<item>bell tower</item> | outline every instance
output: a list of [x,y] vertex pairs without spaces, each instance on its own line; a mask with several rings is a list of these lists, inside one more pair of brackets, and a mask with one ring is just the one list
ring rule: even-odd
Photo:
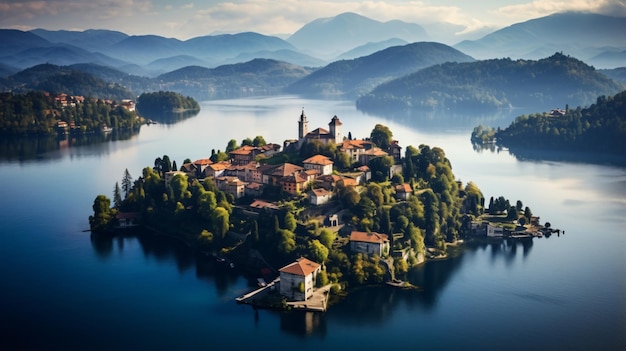
[[342,132],[341,134],[341,129],[342,123],[336,115],[331,119],[331,120],[329,124],[329,132],[333,139],[336,144],[342,143],[343,139]]
[[300,140],[304,138],[308,133],[308,121],[303,108],[302,111],[300,118],[298,122],[298,139]]

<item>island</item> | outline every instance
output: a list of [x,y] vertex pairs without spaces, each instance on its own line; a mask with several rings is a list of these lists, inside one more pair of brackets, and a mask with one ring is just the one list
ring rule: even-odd
[[240,269],[257,285],[258,289],[238,298],[238,302],[266,308],[324,311],[333,300],[346,295],[351,289],[368,284],[387,284],[398,288],[420,289],[405,281],[409,268],[429,260],[445,259],[448,254],[447,247],[468,240],[530,240],[539,233],[553,232],[548,224],[541,226],[529,207],[518,200],[514,206],[502,196],[491,199],[486,210],[485,197],[474,182],[464,184],[453,175],[451,163],[442,148],[425,145],[402,147],[389,128],[381,124],[375,125],[369,135],[355,139],[336,115],[331,118],[327,128],[311,128],[303,109],[297,120],[297,136],[280,144],[267,143],[262,136],[229,141],[224,151],[214,149],[206,159],[185,159],[180,166],[166,155],[156,158],[153,165],[145,167],[135,180],[127,169],[115,185],[112,199],[102,194],[95,198],[89,222],[93,235],[124,235],[136,228],[147,230],[150,235],[168,235],[184,241],[200,255],[214,259],[226,269]]
[[626,90],[612,96],[598,96],[596,102],[587,107],[581,107],[571,108],[565,105],[565,109],[557,108],[545,112],[519,116],[505,129],[481,126],[474,127],[471,137],[472,142],[478,146],[491,146],[506,147],[516,152],[525,149],[549,151],[570,151],[590,153],[598,155],[605,154],[618,156],[623,158],[626,152]]

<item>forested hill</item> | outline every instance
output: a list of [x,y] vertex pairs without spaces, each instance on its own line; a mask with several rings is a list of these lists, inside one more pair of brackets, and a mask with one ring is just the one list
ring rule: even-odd
[[175,91],[185,95],[191,96],[199,100],[226,98],[236,98],[252,96],[280,94],[284,87],[311,73],[313,69],[270,59],[255,59],[248,62],[235,64],[224,65],[211,69],[195,66],[186,67],[159,76],[155,79],[160,82],[160,87],[170,91]]
[[170,92],[158,91],[160,92],[146,93],[140,95],[137,101],[137,109],[143,114],[161,114],[169,112],[173,112],[187,110],[199,110],[200,107],[197,101],[190,97],[186,97],[174,92]]
[[468,110],[501,108],[509,106],[546,110],[559,106],[579,104],[586,105],[593,103],[598,95],[614,95],[626,87],[612,80],[578,59],[557,53],[549,57],[538,61],[526,60],[497,59],[463,63],[446,63],[423,69],[415,73],[378,86],[374,90],[357,101],[357,108],[367,111],[378,111],[393,108],[400,109],[429,108],[468,109]]
[[471,140],[476,141],[488,139],[495,137],[499,145],[511,148],[520,147],[547,150],[562,150],[592,152],[599,152],[626,157],[626,90],[616,95],[607,97],[603,96],[597,98],[596,103],[586,108],[567,109],[562,116],[563,111],[554,111],[550,113],[541,113],[518,116],[509,127],[497,131],[492,128],[476,127]]
[[65,66],[60,66],[49,64],[41,64],[22,71],[8,77],[0,79],[0,90],[11,91],[18,93],[24,93],[30,91],[44,91],[52,93],[64,93],[70,95],[77,95],[102,99],[116,100],[131,99],[136,95],[121,85],[107,82],[91,74]]
[[367,56],[349,60],[342,60],[334,62],[291,84],[286,90],[289,93],[318,96],[339,96],[353,98],[368,92],[382,82],[412,73],[426,67],[445,62],[464,62],[473,61],[474,59],[453,48],[443,44],[431,42],[418,42],[406,45],[390,47]]

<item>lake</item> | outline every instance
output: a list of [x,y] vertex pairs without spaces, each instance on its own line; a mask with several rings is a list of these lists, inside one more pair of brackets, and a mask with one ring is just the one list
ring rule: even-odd
[[[515,111],[467,120],[460,116],[442,114],[406,115],[390,119],[361,113],[350,102],[313,100],[284,96],[280,97],[203,102],[200,114],[177,123],[143,126],[139,134],[109,137],[110,141],[92,140],[21,142],[7,155],[0,155],[0,274],[3,280],[0,299],[2,328],[0,350],[59,350],[214,349],[218,350],[269,349],[329,350],[340,349],[369,350],[398,347],[410,349],[557,350],[623,350],[626,346],[626,166],[587,163],[572,155],[549,157],[550,161],[519,159],[507,152],[475,151],[470,142],[470,133],[476,123],[506,127],[515,115],[534,111]],[[115,182],[120,181],[126,167],[135,179],[145,166],[153,166],[155,158],[167,155],[180,166],[185,158],[207,158],[213,150],[224,149],[231,137],[239,141],[259,135],[276,144],[297,136],[297,121],[303,107],[309,119],[309,129],[326,128],[334,114],[343,121],[343,133],[358,138],[366,137],[378,122],[389,127],[402,146],[426,144],[443,148],[458,180],[476,182],[487,199],[502,195],[514,203],[516,199],[566,234],[511,244],[503,242],[466,246],[450,260],[427,263],[409,272],[410,280],[424,288],[422,292],[394,290],[383,286],[359,289],[324,314],[265,311],[234,303],[234,298],[254,288],[236,269],[224,269],[208,258],[194,256],[186,247],[171,239],[143,236],[103,239],[86,232],[94,198],[100,193],[112,198]]]

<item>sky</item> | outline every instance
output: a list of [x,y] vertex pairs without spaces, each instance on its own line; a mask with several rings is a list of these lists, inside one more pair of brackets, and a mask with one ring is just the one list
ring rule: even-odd
[[319,18],[332,17],[345,12],[353,12],[383,22],[396,19],[424,26],[434,22],[444,22],[459,25],[458,35],[495,30],[516,23],[565,11],[586,11],[626,18],[626,0],[432,0],[410,1],[390,0],[386,1],[322,0],[232,0],[228,1],[206,0],[190,0],[176,1],[152,0],[0,0],[0,28],[26,30],[41,28],[51,30],[66,30],[107,29],[120,31],[130,35],[145,35],[152,34],[183,40],[199,36],[252,31],[267,35],[276,35],[284,38],[293,33],[309,22]]

